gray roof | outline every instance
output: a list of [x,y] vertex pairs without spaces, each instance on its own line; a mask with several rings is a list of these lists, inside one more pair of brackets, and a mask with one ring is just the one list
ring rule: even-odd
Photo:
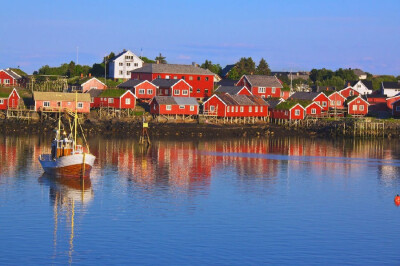
[[240,105],[257,105],[245,95],[229,95]]
[[382,82],[382,87],[385,89],[400,89],[400,82]]
[[264,99],[264,100],[269,106],[269,107],[273,109],[274,108],[282,101],[281,99],[273,98],[267,98],[269,99]]
[[124,82],[120,84],[116,86],[118,87],[121,88],[133,88],[142,83],[143,81],[144,83],[144,80],[140,80],[131,79]]
[[199,105],[196,99],[197,98],[189,97],[173,97],[177,104],[180,105]]
[[220,94],[222,95],[217,95],[225,104],[230,106],[235,105],[233,106],[242,105],[250,106],[259,105],[265,105],[263,106],[269,105],[259,96],[249,95],[251,96],[245,95],[236,95],[224,94]]
[[232,68],[235,67],[235,64],[231,64],[233,65],[228,65],[223,68],[221,72],[221,76],[223,77],[227,76]]
[[212,75],[212,76],[216,75],[207,69],[205,69],[195,66],[191,65],[171,64],[147,64],[142,67],[134,70],[130,72],[137,73],[161,73],[180,74],[184,74],[205,75]]
[[365,75],[366,73],[360,69],[353,69],[353,73],[358,76]]
[[320,94],[320,92],[295,92],[294,94],[289,97],[289,99],[307,100],[312,100]]
[[90,90],[85,93],[91,94],[90,95],[90,97],[98,97],[103,91],[104,90],[94,89],[90,89]]
[[311,86],[311,90],[314,92],[321,92],[332,91],[336,91],[336,87],[332,86]]
[[196,99],[197,98],[189,97],[182,97],[164,96],[156,96],[152,99],[155,100],[160,105],[199,105]]
[[244,87],[245,86],[219,86],[215,91],[215,93],[227,93],[233,95],[234,95],[240,92]]
[[181,80],[175,79],[158,79],[160,78],[152,80],[152,83],[160,88],[169,88],[176,84],[176,83]]
[[218,85],[223,86],[235,86],[235,85],[238,81],[239,80],[223,79],[218,82],[217,83]]
[[282,85],[276,76],[258,75],[245,75],[246,78],[252,86],[259,87],[273,87],[280,88],[284,87]]
[[22,77],[13,71],[9,69],[2,69],[2,70],[14,79],[17,80],[21,78]]

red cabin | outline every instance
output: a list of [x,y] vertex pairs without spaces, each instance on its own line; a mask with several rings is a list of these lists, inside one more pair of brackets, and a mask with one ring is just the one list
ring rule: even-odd
[[120,89],[108,89],[103,91],[96,97],[94,99],[93,107],[107,107],[121,109],[134,109],[136,105],[136,97],[130,90]]
[[296,92],[288,98],[291,99],[297,101],[295,100],[300,100],[311,101],[317,103],[321,107],[323,111],[328,111],[329,109],[329,99],[324,93],[320,92]]
[[328,92],[323,92],[328,96],[329,100],[329,108],[332,109],[345,109],[344,102],[345,104],[346,98],[336,91],[326,91]]
[[85,93],[86,92],[92,89],[103,90],[107,89],[107,86],[102,82],[98,79],[94,77],[89,76],[78,80],[74,83],[69,86],[69,91],[76,91]]
[[392,113],[393,117],[400,117],[400,99],[396,101],[392,104]]
[[203,103],[203,114],[215,115],[219,117],[268,117],[268,104],[260,96],[250,95],[231,95],[226,93],[219,95],[215,94]]
[[156,115],[199,115],[199,105],[196,98],[190,97],[183,97],[161,96],[155,96],[150,103],[150,113]]
[[[160,79],[173,80],[182,79],[186,81],[193,89],[189,96],[201,99],[211,96],[213,91],[214,85],[214,78],[215,74],[208,70],[192,65],[164,64],[147,64],[140,68],[131,71],[131,79],[147,80],[152,81],[156,79]],[[165,95],[160,93],[159,95]]]
[[[394,108],[393,107],[394,102],[398,102],[396,101],[400,100],[400,95],[397,95],[392,97],[386,98],[386,103],[388,108],[390,109]],[[369,102],[369,97],[368,100]]]
[[304,107],[306,111],[306,115],[312,117],[320,117],[322,114],[323,109],[319,104],[315,102],[312,102],[310,103]]
[[281,83],[278,78],[274,76],[260,75],[243,75],[240,79],[236,84],[236,86],[245,86],[250,89],[251,93],[254,95],[258,95],[262,97],[267,98],[272,97],[279,98],[285,95],[281,93],[283,87]]
[[272,112],[272,118],[277,119],[278,119],[301,120],[305,118],[306,111],[304,107],[299,103],[297,101],[293,101],[287,100],[289,101],[282,102],[275,106],[274,110]]
[[340,94],[346,98],[353,96],[358,96],[359,94],[359,92],[355,90],[350,86],[348,87],[347,87],[339,91]]
[[65,110],[73,112],[77,111],[79,113],[90,113],[90,95],[86,93],[72,93],[50,92],[38,92],[33,92],[33,96],[35,104],[35,111],[59,112]]
[[15,88],[9,92],[0,92],[0,110],[14,109],[17,108],[20,102],[20,98],[21,99],[16,89]]
[[184,79],[176,80],[156,79],[151,82],[154,84],[159,88],[158,91],[158,96],[164,96],[183,97],[190,97],[191,91],[192,93],[192,88]]
[[137,98],[141,100],[148,101],[152,99],[153,97],[157,95],[158,86],[155,85],[151,82],[147,80],[132,80],[132,79],[118,85],[117,87],[123,89],[131,90],[136,96]]
[[354,97],[349,97],[346,102],[347,103],[348,113],[349,114],[353,116],[364,116],[368,113],[368,109],[369,103],[365,100],[359,96],[352,96]]
[[22,77],[18,74],[16,73],[12,70],[8,68],[9,69],[1,69],[0,72],[0,87],[1,85],[6,86],[14,86],[19,85],[19,84],[22,79]]
[[213,92],[216,94],[223,94],[227,93],[231,95],[252,95],[252,94],[249,89],[245,86],[227,86],[221,85]]

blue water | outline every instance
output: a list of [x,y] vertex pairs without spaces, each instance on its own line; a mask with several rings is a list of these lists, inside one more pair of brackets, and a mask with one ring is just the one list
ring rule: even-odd
[[149,150],[139,146],[136,140],[97,137],[90,140],[91,152],[98,157],[90,179],[84,182],[63,178],[44,176],[36,157],[50,147],[45,136],[18,137],[2,136],[0,142],[0,265],[73,264],[203,265],[207,264],[230,265],[258,264],[311,265],[316,264],[339,265],[343,264],[364,265],[399,265],[400,257],[397,247],[400,240],[400,208],[395,206],[393,199],[400,190],[400,146],[395,141],[369,140],[320,140],[292,138],[173,141],[154,141]]

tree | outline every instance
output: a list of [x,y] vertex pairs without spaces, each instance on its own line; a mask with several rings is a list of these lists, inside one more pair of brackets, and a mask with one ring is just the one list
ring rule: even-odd
[[237,70],[236,66],[234,67],[230,70],[228,75],[228,79],[235,80],[239,80],[241,76]]
[[206,69],[207,69],[216,74],[220,74],[222,70],[222,67],[218,64],[213,64],[212,61],[205,60],[205,64],[204,62],[200,67]]
[[268,64],[265,60],[266,59],[262,58],[261,59],[257,67],[256,72],[259,75],[270,75],[271,73],[271,71]]
[[159,53],[159,57],[158,55],[155,59],[157,63],[157,61],[161,64],[167,64],[166,57],[165,57],[161,55],[163,54]]
[[144,61],[144,63],[156,63],[156,61],[150,59],[144,56],[139,57],[142,58],[140,59]]

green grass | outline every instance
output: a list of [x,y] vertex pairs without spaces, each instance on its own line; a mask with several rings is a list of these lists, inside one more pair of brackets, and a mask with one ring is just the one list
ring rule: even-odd
[[110,97],[117,98],[123,95],[127,90],[123,89],[107,89],[103,91],[99,96],[100,97]]
[[305,100],[287,100],[287,101],[279,103],[275,108],[277,110],[288,110],[295,106],[297,104],[299,104],[304,107],[308,106],[313,101]]

